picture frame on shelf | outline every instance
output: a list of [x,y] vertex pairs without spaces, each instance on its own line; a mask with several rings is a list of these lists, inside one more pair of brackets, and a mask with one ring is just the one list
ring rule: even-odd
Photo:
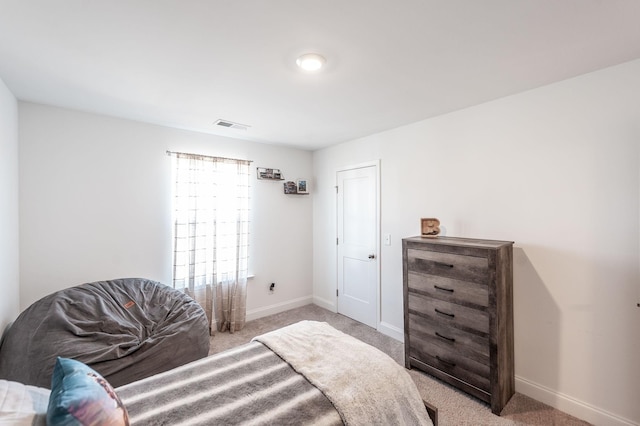
[[284,183],[284,193],[287,194],[297,194],[297,187],[296,182],[290,181],[288,181]]
[[297,179],[296,184],[297,189],[297,193],[302,194],[308,194],[309,192],[309,187],[308,180],[306,179]]

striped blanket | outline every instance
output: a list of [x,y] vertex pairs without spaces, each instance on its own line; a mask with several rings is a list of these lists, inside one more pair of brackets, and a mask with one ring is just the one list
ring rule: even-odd
[[258,337],[250,343],[151,377],[119,387],[116,391],[128,411],[131,425],[349,425],[384,425],[393,424],[432,425],[416,388],[406,371],[384,353],[337,330],[325,323],[304,321]]
[[297,373],[285,362],[261,343],[253,342],[248,344],[214,355],[148,378],[119,387],[116,391],[128,411],[131,425],[230,425],[239,424],[256,425],[295,424],[342,425],[339,414],[328,399],[302,376]]

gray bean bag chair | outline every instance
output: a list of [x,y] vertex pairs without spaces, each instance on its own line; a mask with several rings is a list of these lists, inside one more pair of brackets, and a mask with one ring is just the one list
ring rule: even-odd
[[135,278],[88,283],[56,292],[37,301],[23,312],[6,331],[0,347],[0,378],[42,387],[50,388],[53,368],[57,356],[79,360],[99,372],[112,386],[117,387],[173,368],[209,355],[209,328],[205,313],[195,301],[182,292],[154,281]]

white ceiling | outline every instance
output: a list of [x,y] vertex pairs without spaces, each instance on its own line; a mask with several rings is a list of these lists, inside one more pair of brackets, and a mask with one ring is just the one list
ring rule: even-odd
[[[350,140],[634,59],[640,58],[640,0],[187,0],[0,0],[0,77],[18,99],[266,143],[289,145],[311,150]],[[294,65],[297,55],[312,51],[322,53],[327,59],[326,70],[316,74],[303,73]],[[252,126],[247,131],[227,129],[212,125],[219,118]]]

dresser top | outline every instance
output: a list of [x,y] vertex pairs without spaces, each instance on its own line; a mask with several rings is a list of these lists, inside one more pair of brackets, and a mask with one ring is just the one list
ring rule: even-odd
[[511,241],[503,241],[495,240],[477,239],[441,236],[433,237],[428,237],[417,236],[413,237],[404,238],[403,241],[421,243],[426,243],[436,245],[466,246],[473,247],[479,247],[492,248],[496,249],[505,246],[515,244]]

